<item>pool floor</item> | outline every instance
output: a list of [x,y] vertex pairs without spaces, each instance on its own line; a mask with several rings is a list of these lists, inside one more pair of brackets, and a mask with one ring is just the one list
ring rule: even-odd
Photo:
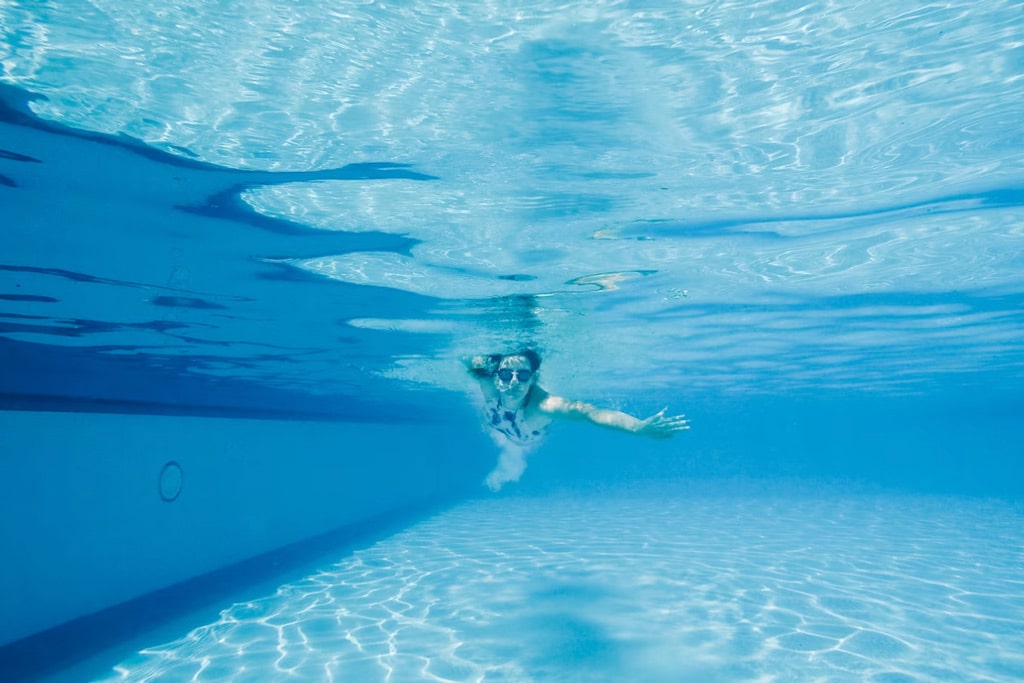
[[309,573],[306,578],[225,608],[216,622],[199,625],[177,639],[147,647],[116,665],[102,681],[623,681],[849,681],[887,683],[919,681],[999,681],[1024,679],[1024,508],[1018,503],[990,499],[842,492],[838,487],[725,485],[714,488],[660,484],[622,490],[498,496],[471,500]]

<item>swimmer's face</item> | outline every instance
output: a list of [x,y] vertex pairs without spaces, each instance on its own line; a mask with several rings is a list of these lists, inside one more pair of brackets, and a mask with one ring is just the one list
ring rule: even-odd
[[494,376],[495,387],[503,394],[511,398],[520,398],[525,397],[535,380],[529,360],[523,356],[509,356],[502,359]]

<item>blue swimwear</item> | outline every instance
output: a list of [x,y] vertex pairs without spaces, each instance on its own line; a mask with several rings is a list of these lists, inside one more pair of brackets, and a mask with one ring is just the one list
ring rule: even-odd
[[502,405],[500,399],[492,399],[485,404],[485,415],[489,427],[502,434],[511,441],[519,445],[529,445],[540,441],[544,435],[543,430],[531,430],[526,427],[523,408],[516,410],[510,410]]

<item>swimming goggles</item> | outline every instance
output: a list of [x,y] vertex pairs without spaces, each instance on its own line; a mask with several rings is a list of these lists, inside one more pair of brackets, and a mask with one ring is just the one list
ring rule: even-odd
[[501,381],[506,383],[511,381],[513,374],[521,384],[530,380],[533,374],[531,370],[527,369],[513,370],[506,368],[497,371],[496,374]]

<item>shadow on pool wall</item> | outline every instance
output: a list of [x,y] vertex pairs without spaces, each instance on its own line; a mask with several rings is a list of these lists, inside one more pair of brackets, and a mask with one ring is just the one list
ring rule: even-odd
[[[327,542],[343,548],[346,530],[361,525],[363,533],[382,520],[408,520],[477,491],[490,464],[490,442],[477,430],[464,430],[456,423],[425,425],[378,424],[362,422],[308,422],[167,416],[0,411],[0,431],[4,436],[0,473],[5,511],[0,526],[6,560],[0,566],[0,607],[0,670],[34,651],[42,660],[55,660],[54,653],[16,647],[28,636],[64,625],[57,652],[81,646],[74,641],[93,638],[96,627],[107,628],[111,621],[100,619],[90,628],[87,616],[249,560],[265,553],[327,535]],[[133,630],[150,626],[162,616],[151,611],[167,606],[166,601],[146,604],[141,614],[125,611]],[[67,629],[67,622],[86,617],[86,629]],[[381,524],[375,536],[387,535],[389,524]]]

